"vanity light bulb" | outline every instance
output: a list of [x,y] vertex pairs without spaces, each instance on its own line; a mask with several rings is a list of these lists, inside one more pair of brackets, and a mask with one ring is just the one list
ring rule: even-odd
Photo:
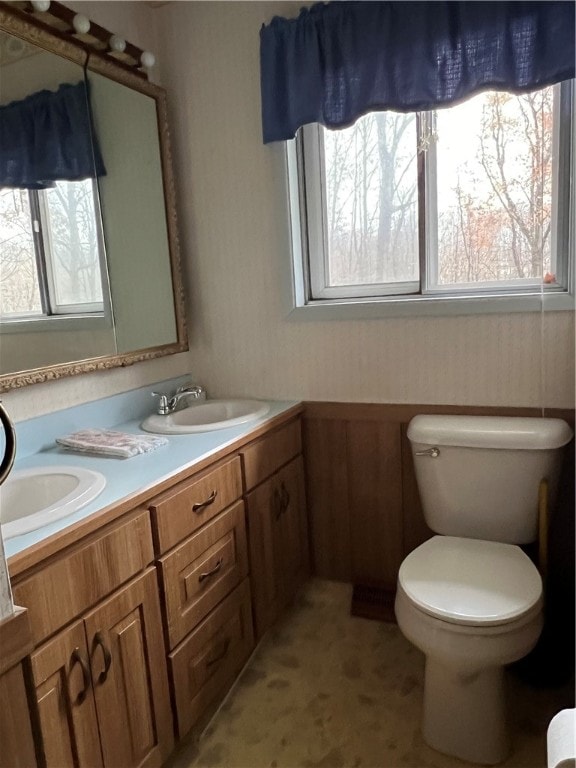
[[90,26],[90,21],[85,15],[81,14],[76,14],[73,18],[72,23],[76,33],[81,34],[85,34],[89,32]]
[[144,51],[141,56],[141,62],[142,66],[146,68],[150,68],[154,66],[156,60],[154,54],[148,51]]
[[115,52],[120,53],[124,52],[126,45],[126,41],[118,35],[111,35],[109,42],[110,49]]
[[49,10],[50,4],[50,0],[32,0],[32,5],[34,10],[38,12],[45,12]]

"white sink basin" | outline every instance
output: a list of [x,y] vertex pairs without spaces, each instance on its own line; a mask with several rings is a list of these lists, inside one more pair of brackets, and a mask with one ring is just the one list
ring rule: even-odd
[[142,429],[149,432],[167,434],[185,434],[217,430],[242,424],[263,416],[269,411],[270,406],[266,403],[254,400],[208,400],[187,407],[167,415],[154,414],[146,418],[141,425]]
[[69,466],[59,466],[14,471],[0,488],[0,519],[2,534],[5,539],[27,533],[75,512],[97,497],[106,486],[106,479],[101,473],[79,467]]

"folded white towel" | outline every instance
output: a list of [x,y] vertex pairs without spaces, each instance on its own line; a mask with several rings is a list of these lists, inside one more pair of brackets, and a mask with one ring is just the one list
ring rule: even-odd
[[109,430],[93,429],[85,429],[57,439],[56,443],[64,448],[78,452],[127,458],[152,451],[161,446],[168,444],[167,438],[153,435],[138,435]]

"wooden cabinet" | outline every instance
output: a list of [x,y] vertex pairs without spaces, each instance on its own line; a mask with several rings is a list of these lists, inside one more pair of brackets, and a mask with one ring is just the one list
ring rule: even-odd
[[[33,709],[32,723],[44,738],[40,763],[49,768],[151,768],[162,765],[172,750],[175,728],[181,738],[211,712],[230,687],[254,648],[254,625],[260,637],[291,599],[308,571],[308,541],[299,419],[291,412],[289,419],[270,431],[260,427],[256,437],[222,450],[210,466],[204,460],[201,470],[185,478],[184,472],[170,488],[163,481],[162,492],[146,497],[136,509],[125,509],[99,528],[94,525],[75,543],[69,535],[60,549],[52,547],[42,559],[33,559],[13,582],[15,600],[28,609],[30,642],[23,652],[29,673],[27,690],[12,674],[0,683],[0,704]],[[4,743],[0,749],[0,768],[33,768],[32,747],[2,731],[9,718],[0,719],[0,738],[7,741],[9,762],[3,761]]]
[[189,632],[235,587],[248,575],[248,562],[244,506],[243,502],[238,502],[159,560],[164,592],[169,643],[171,649]]
[[168,657],[174,686],[178,731],[181,737],[195,724],[210,705],[227,690],[243,666],[254,646],[249,582],[245,580],[206,617]]
[[50,563],[15,583],[13,591],[16,602],[28,609],[34,643],[37,645],[140,572],[153,561],[153,552],[149,512],[141,509],[65,551]]
[[158,596],[154,569],[151,568],[33,653],[32,661],[47,767],[80,766],[160,766],[170,752],[173,741]]
[[166,623],[166,634],[169,648],[168,663],[176,708],[176,723],[179,736],[183,737],[198,721],[210,706],[225,694],[254,647],[254,643],[248,574],[248,554],[240,458],[235,456],[177,485],[152,501],[150,506],[157,552]]
[[[256,635],[258,639],[276,619],[283,608],[290,602],[309,571],[308,540],[303,465],[300,449],[300,422],[295,422],[258,442],[245,453],[245,476],[257,483],[267,471],[274,473],[246,494],[252,594]],[[286,465],[277,467],[285,459],[291,459]]]
[[154,557],[149,511],[137,509],[61,552],[40,568],[24,574],[14,585],[14,593],[28,610],[35,649],[31,655],[30,663],[47,768],[94,766],[160,766],[173,748],[173,733],[156,571],[151,565]]
[[14,614],[0,621],[0,768],[36,768],[40,744],[35,741],[33,723],[37,715],[34,703],[29,696],[27,682],[29,676],[27,658],[32,646],[27,611],[17,607]]
[[235,457],[219,465],[178,484],[155,499],[150,505],[157,554],[163,553],[203,526],[242,495],[242,484],[239,458]]

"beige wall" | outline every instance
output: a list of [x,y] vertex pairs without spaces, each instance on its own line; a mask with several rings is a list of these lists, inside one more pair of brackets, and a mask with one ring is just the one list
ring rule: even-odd
[[574,401],[574,315],[569,312],[547,315],[543,324],[538,314],[489,315],[446,318],[387,319],[364,321],[299,322],[287,321],[283,285],[289,258],[285,187],[277,150],[261,145],[258,39],[260,25],[276,14],[296,15],[301,3],[217,2],[179,2],[160,7],[162,72],[171,105],[183,243],[191,259],[189,266],[191,357],[211,395],[239,394],[263,397],[392,402],[549,406],[569,407]]

